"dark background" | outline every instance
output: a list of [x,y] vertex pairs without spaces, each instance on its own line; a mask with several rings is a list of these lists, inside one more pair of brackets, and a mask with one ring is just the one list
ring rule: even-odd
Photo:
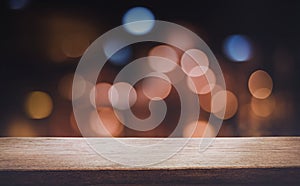
[[[300,1],[240,1],[236,0],[224,1],[123,1],[116,0],[102,1],[54,1],[46,0],[42,1],[28,0],[24,7],[16,10],[11,8],[11,1],[5,0],[1,3],[1,24],[0,35],[1,39],[0,80],[1,91],[0,102],[0,135],[5,136],[19,135],[32,136],[80,136],[79,132],[70,126],[69,121],[71,109],[71,102],[60,96],[57,90],[58,81],[66,74],[74,72],[80,57],[53,58],[49,51],[56,48],[56,44],[59,40],[78,28],[87,27],[91,42],[102,34],[111,29],[122,24],[122,17],[127,10],[136,6],[142,6],[150,9],[158,20],[164,20],[183,25],[195,32],[207,43],[218,59],[226,77],[227,86],[239,97],[239,111],[233,118],[225,121],[220,132],[219,136],[253,136],[300,135],[299,116],[300,46]],[[249,99],[242,99],[241,89],[247,91],[247,79],[255,69],[262,69],[268,72],[272,78],[274,85],[272,94],[278,97],[274,113],[267,118],[247,117],[240,119],[242,106],[248,104]],[[241,63],[231,62],[223,53],[223,41],[231,34],[241,34],[250,38],[253,48],[253,56],[249,61]],[[44,119],[38,120],[29,118],[24,109],[24,103],[27,93],[35,90],[41,90],[49,93],[53,100],[54,107],[50,116]],[[22,132],[22,125],[18,125],[20,133],[11,131],[10,127],[17,117],[17,121],[27,123],[34,132]],[[117,70],[120,68],[112,65],[110,69]],[[147,136],[165,136],[162,134],[156,135],[152,133]]]

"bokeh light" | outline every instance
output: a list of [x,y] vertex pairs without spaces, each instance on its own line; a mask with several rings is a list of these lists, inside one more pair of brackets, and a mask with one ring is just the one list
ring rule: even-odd
[[188,34],[182,31],[176,30],[174,30],[170,32],[167,37],[168,37],[167,40],[168,43],[171,43],[178,48],[179,48],[184,51],[188,50],[195,47],[195,43],[194,42]]
[[[216,131],[215,130],[213,126],[206,121],[205,121],[199,120],[201,121],[194,121],[188,124],[184,127],[183,133],[183,137],[191,137],[195,138],[199,137],[212,137],[214,136]],[[204,136],[204,135],[206,131],[206,135]]]
[[82,56],[82,55],[89,45],[90,43],[89,38],[87,35],[81,34],[72,34],[66,37],[65,37],[62,43],[62,50],[65,55],[65,56],[74,58]]
[[222,90],[224,90],[221,86],[216,84],[211,92],[210,92],[206,94],[200,94],[198,95],[200,104],[200,106],[204,111],[208,112],[212,112],[212,97],[217,93]]
[[[99,110],[93,115],[108,114],[105,121],[115,123],[115,115],[120,119],[125,109],[129,109],[138,119],[146,119],[152,115],[149,103],[165,102],[168,110],[166,116],[157,128],[143,132],[134,130],[124,126],[121,133],[113,133],[118,136],[131,137],[168,137],[176,126],[180,116],[181,102],[177,86],[184,88],[184,93],[190,93],[199,98],[200,113],[195,125],[189,124],[185,132],[197,125],[202,126],[198,122],[207,124],[208,119],[224,120],[218,136],[231,136],[300,135],[300,127],[297,123],[300,109],[299,85],[299,45],[297,41],[299,31],[295,25],[300,11],[295,11],[300,5],[300,1],[295,3],[285,2],[272,4],[266,12],[259,2],[248,2],[258,10],[255,16],[245,14],[249,6],[237,6],[236,2],[227,2],[227,12],[232,12],[247,21],[236,22],[227,27],[221,26],[231,21],[232,16],[221,11],[214,11],[210,3],[202,4],[200,13],[198,3],[190,4],[189,8],[182,9],[182,3],[169,3],[162,1],[152,3],[145,0],[138,5],[132,3],[107,1],[104,6],[102,1],[84,2],[74,1],[71,8],[67,8],[71,2],[63,1],[3,0],[2,20],[4,27],[2,31],[4,49],[1,72],[4,79],[2,86],[2,111],[0,131],[2,136],[81,136],[72,109],[72,101],[79,104],[80,109],[89,112],[86,116],[86,128],[91,127],[88,114],[92,110]],[[95,81],[90,81],[96,69],[85,69],[92,72],[85,77],[79,75],[74,78],[75,69],[87,47],[101,35],[120,24],[123,36],[103,37],[103,43],[98,48],[98,53],[106,57],[106,62]],[[195,35],[186,34],[185,30],[167,28],[160,33],[155,20],[159,18],[171,21],[195,33]],[[144,77],[132,85],[119,86],[118,81],[132,81],[137,74],[148,74],[148,72],[165,75],[172,83],[158,77]],[[199,36],[212,50],[224,74],[217,74],[211,60],[212,54],[207,52],[202,42],[198,42],[195,36]],[[144,63],[126,75],[125,79],[120,79],[126,65],[139,58],[145,58]],[[107,136],[96,124],[94,135]],[[207,19],[206,24],[200,19],[213,11],[215,15]],[[128,38],[130,41],[142,39],[146,41],[127,45]],[[225,78],[226,88],[219,85],[221,75]],[[152,41],[151,36],[159,36],[162,42]],[[124,116],[124,120],[129,123],[135,119]],[[259,29],[257,25],[268,24],[265,29]],[[287,24],[279,26],[278,19]],[[161,9],[168,6],[173,7],[165,11]],[[296,28],[293,32],[286,28]],[[178,134],[183,134],[183,126]],[[77,86],[72,87],[74,79]],[[188,118],[186,124],[193,120]],[[281,12],[277,10],[284,6]],[[116,115],[112,114],[113,108]]]
[[[151,31],[154,26],[155,22],[155,18],[153,14],[149,9],[142,7],[134,7],[126,12],[123,17],[122,22],[124,24],[124,28],[130,33],[136,35],[142,35],[147,33]],[[138,21],[142,21],[143,22],[138,22]]]
[[[212,113],[219,118],[224,120],[232,118],[236,113],[238,109],[238,101],[236,96],[233,92],[226,90],[221,90],[214,95],[212,96],[212,100],[211,109]],[[225,114],[224,112],[225,110]]]
[[251,100],[251,109],[256,116],[265,117],[267,117],[271,115],[275,109],[276,103],[274,98],[273,97],[269,97],[266,99],[257,99],[253,97]]
[[207,56],[203,51],[196,49],[190,49],[186,51],[185,51],[183,55],[182,54],[181,62],[182,70],[189,76],[194,77],[204,75],[207,71],[209,67],[209,61]]
[[232,35],[227,38],[224,43],[224,51],[228,58],[232,60],[233,61],[241,62],[242,61],[246,61],[250,59],[252,51],[252,49],[251,45],[249,41],[246,36],[240,35]]
[[53,107],[53,102],[51,98],[47,93],[40,91],[34,91],[30,93],[29,94],[26,99],[25,106],[26,111],[29,117],[35,119],[42,119],[47,117],[51,114]]
[[14,10],[18,10],[24,8],[29,2],[29,0],[9,0],[9,7]]
[[[149,106],[148,108],[148,104],[150,100],[145,94],[143,88],[143,82],[142,82],[138,84],[137,85],[136,89],[137,95],[137,99],[135,105],[134,103],[134,107],[139,108],[147,108],[148,110]],[[146,111],[146,109],[142,110],[145,111]]]
[[[172,47],[165,45],[160,45],[151,49],[150,53],[149,51],[149,56],[156,56],[160,57],[165,58],[169,61],[166,63],[166,60],[158,58],[149,58],[149,64],[152,69],[159,72],[169,72],[173,70],[175,68],[179,61],[179,57],[177,53]],[[170,61],[174,62],[174,64],[170,63],[169,62]]]
[[253,72],[250,77],[248,83],[248,87],[250,92],[255,98],[262,99],[269,97],[272,92],[273,87],[273,83],[272,79],[268,73],[262,70],[258,70],[254,72]]
[[109,61],[114,64],[117,65],[123,65],[129,62],[130,57],[131,59],[132,54],[132,50],[130,46],[127,46],[117,51],[115,50],[121,45],[122,45],[121,41],[115,40],[111,39],[113,40],[110,40],[106,43],[104,45],[104,52],[107,58],[109,58]]
[[[72,89],[74,74],[72,73],[68,74],[67,74],[61,78],[58,84],[58,91],[60,95],[64,98],[68,100],[72,100]],[[77,93],[75,98],[75,94],[73,98],[73,99],[77,99],[84,94],[86,87],[86,82],[82,76],[77,75],[78,77],[77,79],[76,77],[77,85],[79,86],[74,87]]]
[[113,84],[109,90],[109,99],[113,107],[120,110],[124,110],[128,109],[135,103],[137,99],[137,95],[136,91],[134,87],[128,83],[124,82],[119,82],[114,84]]
[[122,133],[123,129],[123,125],[122,125],[117,117],[114,112],[112,108],[106,107],[102,107],[104,108],[98,108],[98,110],[96,111],[91,112],[90,117],[90,126],[92,130],[97,136],[104,137],[118,136]]
[[111,106],[111,104],[109,100],[109,89],[111,88],[111,84],[109,83],[102,82],[100,83],[99,83],[95,86],[93,88],[90,93],[90,100],[93,106],[94,105],[96,107],[106,107]]
[[172,80],[172,83],[175,84],[176,84],[185,79],[186,76],[184,72],[183,72],[181,67],[179,66],[178,65],[175,69],[169,72],[167,72],[165,73],[170,80]]
[[93,41],[97,38],[99,33],[97,32],[98,26],[91,24],[90,20],[86,20],[78,17],[73,17],[68,15],[64,13],[57,12],[53,12],[43,18],[40,26],[39,27],[39,32],[43,37],[43,44],[46,51],[44,51],[46,55],[51,61],[56,62],[64,62],[75,61],[72,59],[67,58],[75,58],[80,57],[88,46]]
[[199,76],[195,77],[191,77],[187,78],[187,84],[191,91],[197,94],[206,94],[210,92],[214,87],[216,83],[216,77],[214,73],[211,69],[208,69],[204,75]]
[[165,79],[164,79],[157,77],[149,77],[143,80],[142,88],[144,93],[149,99],[156,100],[163,99],[167,97],[170,93],[172,86],[170,82]]
[[9,126],[7,130],[7,135],[13,137],[33,137],[37,136],[37,132],[34,128],[32,124],[27,120],[23,118],[16,117],[9,122]]

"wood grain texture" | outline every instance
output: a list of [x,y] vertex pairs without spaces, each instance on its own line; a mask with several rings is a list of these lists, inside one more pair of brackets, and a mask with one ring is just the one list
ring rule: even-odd
[[[243,184],[258,185],[280,185],[284,184],[295,185],[300,185],[300,137],[263,137],[259,138],[216,138],[214,142],[206,151],[199,153],[199,139],[193,139],[177,154],[171,158],[159,164],[150,166],[136,167],[131,167],[123,166],[107,160],[100,156],[91,149],[83,138],[0,138],[0,185],[64,185],[68,184],[83,185],[114,184],[136,185],[145,184],[150,185],[171,184],[220,185],[218,184],[238,185]],[[120,138],[119,140],[126,142],[131,142],[143,145],[155,142],[156,138]],[[109,145],[110,139],[98,139]],[[175,143],[183,139],[175,138],[169,143]]]

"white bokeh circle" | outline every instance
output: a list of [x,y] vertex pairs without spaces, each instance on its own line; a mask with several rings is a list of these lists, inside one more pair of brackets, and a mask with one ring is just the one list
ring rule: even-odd
[[[162,72],[158,72],[145,66],[149,58],[142,58],[130,63],[122,69],[115,79],[115,83],[124,82],[133,85],[140,79],[157,74],[156,77],[162,78],[166,75],[177,91],[180,99],[181,107],[181,111],[179,120],[175,128],[170,136],[166,138],[157,138],[154,144],[148,144],[144,146],[138,145],[131,140],[122,140],[122,142],[116,138],[106,139],[108,138],[93,138],[93,130],[87,126],[88,116],[96,109],[90,101],[90,93],[96,83],[100,72],[107,60],[110,56],[106,56],[105,52],[103,49],[103,44],[108,42],[110,39],[119,40],[122,44],[115,48],[111,55],[123,48],[134,43],[145,42],[155,42],[164,43],[176,47],[185,52],[185,47],[178,45],[178,41],[169,40],[168,33],[177,32],[184,34],[194,42],[193,48],[203,51],[207,56],[210,68],[216,75],[216,83],[225,89],[225,83],[222,72],[217,60],[210,49],[201,38],[191,31],[179,25],[168,22],[156,20],[154,26],[150,32],[142,36],[133,35],[129,33],[124,29],[124,25],[117,27],[107,32],[94,41],[85,52],[77,66],[74,78],[72,94],[73,96],[72,102],[74,114],[80,132],[92,149],[105,158],[111,161],[121,164],[131,166],[143,166],[155,164],[165,160],[173,156],[186,145],[190,138],[182,138],[182,140],[176,140],[176,143],[172,143],[172,137],[176,137],[180,136],[184,124],[197,121],[200,113],[200,107],[198,95],[189,90],[188,86],[185,81],[177,81],[172,77]],[[128,127],[136,130],[145,131],[155,127],[157,123],[161,121],[161,118],[166,110],[166,106],[163,100],[158,100],[154,101],[150,101],[149,108],[151,112],[151,117],[157,116],[159,120],[149,120],[148,122],[141,120],[134,120],[134,122],[126,122],[129,116],[135,119],[130,109],[125,107],[120,110],[115,110],[115,113],[122,116],[121,122]],[[204,133],[204,137],[211,137],[204,140],[202,140],[199,147],[201,151],[205,150],[211,143],[219,130],[223,121],[211,114],[208,121],[215,129],[216,133],[212,135]],[[75,87],[79,86],[76,79],[78,77],[83,77],[87,82],[84,93],[79,97]],[[180,74],[184,74],[184,72],[178,64],[172,64]],[[162,58],[168,63],[175,63],[165,58]],[[157,157],[155,154],[161,154]],[[158,109],[150,109],[152,108],[160,108]],[[225,109],[221,112],[225,113]],[[150,128],[146,123],[150,124]]]

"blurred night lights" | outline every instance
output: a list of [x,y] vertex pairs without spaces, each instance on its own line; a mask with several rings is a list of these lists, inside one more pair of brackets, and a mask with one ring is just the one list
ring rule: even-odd
[[172,43],[173,46],[176,46],[184,51],[188,50],[195,47],[195,41],[193,41],[191,37],[186,33],[182,31],[177,30],[173,30],[168,34],[167,38],[167,42],[170,43]]
[[191,77],[187,78],[187,84],[191,91],[197,94],[206,94],[210,92],[214,87],[216,83],[216,76],[214,72],[210,69],[207,69],[206,73],[203,75],[195,77]]
[[149,58],[149,63],[150,67],[156,71],[161,72],[169,72],[173,70],[175,68],[179,61],[179,57],[176,51],[172,47],[165,45],[160,45],[155,47],[149,52],[149,56],[155,56],[165,58],[171,62],[174,62],[174,64],[170,63],[165,63],[167,62],[163,59],[157,58]]
[[120,110],[124,110],[128,109],[135,103],[137,99],[137,95],[136,91],[134,87],[128,83],[124,82],[119,82],[114,84],[113,84],[109,90],[109,99],[113,107]]
[[[211,110],[212,108],[212,113],[219,118],[224,120],[232,118],[236,113],[238,109],[238,100],[235,94],[230,91],[226,90],[227,91],[223,90],[215,94],[212,98],[212,105]],[[223,112],[224,110],[225,112],[225,113]]]
[[206,121],[195,121],[188,124],[184,127],[183,133],[183,137],[191,137],[195,138],[200,137],[213,137],[215,133],[215,130],[213,126]]
[[14,10],[18,10],[24,8],[29,2],[29,0],[9,0],[9,7]]
[[103,82],[100,83],[98,83],[95,87],[94,86],[90,93],[90,100],[93,106],[97,108],[98,107],[106,107],[111,106],[111,104],[109,100],[109,96],[108,94],[110,87],[111,89],[111,84]]
[[251,94],[256,98],[260,99],[264,99],[270,96],[272,92],[273,87],[273,83],[272,79],[268,73],[262,70],[258,70],[254,72],[253,72],[250,77],[248,83],[248,87]]
[[42,119],[47,117],[51,114],[53,107],[53,102],[51,97],[47,93],[40,91],[33,91],[27,96],[25,104],[25,108],[27,113],[30,118],[35,119]]
[[[207,41],[212,48],[221,50],[223,56],[217,54],[222,73],[217,73],[213,67],[212,54],[207,52],[203,45],[199,47],[196,39],[183,29],[166,29],[163,33],[158,33],[157,17],[167,17],[174,14],[189,14],[177,7],[171,12],[159,10],[158,3],[150,5],[144,2],[136,7],[129,4],[121,7],[113,3],[111,7],[101,6],[102,2],[85,5],[83,10],[80,3],[75,3],[72,9],[64,8],[69,3],[63,2],[59,3],[41,2],[29,0],[4,0],[4,28],[4,33],[7,55],[2,56],[5,63],[4,77],[9,77],[18,67],[16,77],[7,78],[8,82],[3,87],[17,82],[16,88],[4,90],[4,100],[8,96],[15,97],[33,87],[50,91],[30,91],[22,97],[21,109],[15,109],[15,105],[7,110],[8,114],[3,116],[2,135],[7,136],[76,135],[81,135],[72,108],[72,101],[79,102],[83,109],[88,110],[86,124],[91,130],[91,134],[99,136],[154,136],[166,136],[176,123],[177,115],[180,110],[180,93],[175,87],[184,84],[184,90],[199,98],[200,113],[198,118],[189,119],[180,130],[179,134],[185,137],[203,137],[206,130],[208,137],[216,135],[213,123],[206,121],[211,116],[218,120],[223,120],[228,130],[217,134],[221,136],[239,135],[255,136],[269,134],[274,135],[299,134],[300,128],[296,126],[299,109],[299,80],[297,72],[299,53],[294,35],[287,38],[279,39],[284,30],[289,31],[282,26],[276,26],[276,18],[268,24],[275,26],[274,33],[268,33],[267,39],[259,34],[260,30],[245,22],[247,30],[241,29],[239,24],[224,30],[219,30],[208,27],[201,23],[192,23],[198,15],[185,16],[186,20],[175,20]],[[74,74],[75,66],[90,44],[108,28],[119,23],[123,33],[115,37],[107,37],[98,49],[98,53],[105,56],[108,63],[98,75],[98,79],[92,84],[89,77],[94,71],[86,76]],[[145,119],[151,116],[149,104],[164,101],[169,111],[158,129],[140,133],[122,125],[120,121],[135,121],[121,114],[129,109],[140,119]],[[131,80],[135,77],[133,72],[154,73],[154,76],[144,76],[132,85],[121,79],[114,80],[118,75],[119,71],[133,60],[140,57],[147,57],[147,62],[125,75]],[[250,22],[255,22],[255,17],[273,18],[268,11],[260,11],[261,16],[248,16]],[[13,100],[9,98],[2,103],[4,112],[7,104],[19,104],[19,99]],[[126,44],[128,38],[142,38],[144,42]],[[160,40],[149,41],[151,34],[161,36]],[[226,87],[221,86],[220,76],[224,77]],[[283,123],[287,124],[282,132],[278,126]],[[279,12],[274,9],[275,17],[287,12]],[[231,33],[222,38],[219,37],[222,32]],[[86,105],[81,103],[85,99],[91,102]],[[295,21],[288,21],[291,29]],[[229,17],[223,17],[218,24]],[[239,7],[231,6],[233,11]],[[43,123],[42,127],[34,124]],[[110,12],[114,6],[115,12]],[[202,14],[209,13],[209,9]],[[25,77],[27,69],[29,75]],[[18,55],[14,56],[15,49]],[[25,65],[29,68],[22,69]]]
[[129,62],[129,60],[132,55],[132,50],[130,46],[127,46],[117,51],[115,50],[121,45],[121,41],[111,40],[105,44],[104,47],[104,52],[107,58],[109,58],[109,61],[114,64],[117,65],[124,65]]
[[[126,12],[123,17],[122,22],[124,26],[125,29],[130,33],[134,35],[142,35],[146,34],[150,32],[154,26],[155,22],[155,18],[153,14],[149,9],[142,7],[134,7]],[[138,22],[138,21],[142,21],[143,22]]]
[[37,136],[37,132],[33,126],[33,124],[29,122],[29,120],[22,118],[16,117],[18,118],[13,118],[13,119],[9,124],[9,129],[8,127],[7,132],[8,136],[29,137],[32,137]]
[[123,124],[122,126],[119,120],[115,114],[113,109],[108,107],[102,107],[104,108],[99,108],[97,111],[91,112],[90,117],[90,129],[91,127],[93,133],[97,135],[95,136],[106,137],[118,136],[122,133],[123,129]]
[[205,53],[200,50],[196,49],[188,49],[182,56],[181,61],[181,65],[184,72],[188,75],[192,77],[204,75],[208,69],[209,63],[208,58]]
[[[73,73],[69,73],[71,74],[66,74],[66,75],[62,77],[58,83],[58,91],[60,95],[64,98],[68,100],[72,100],[72,89],[74,75]],[[77,92],[76,96],[75,98],[75,94],[73,98],[73,99],[77,99],[84,94],[84,92],[86,88],[86,82],[82,76],[77,75],[77,77],[74,81],[77,81],[77,84],[80,86],[74,87]]]
[[[172,87],[171,83],[164,79],[157,77],[149,77],[145,79],[144,78],[142,86],[144,94],[150,99],[155,100],[159,99],[163,99],[167,97],[170,93]],[[160,88],[157,88],[158,87]]]
[[275,109],[276,103],[274,98],[273,97],[269,97],[266,99],[257,99],[253,97],[251,100],[251,108],[253,112],[256,116],[263,117],[267,117],[271,115]]
[[251,56],[252,52],[252,48],[250,43],[246,36],[240,35],[232,35],[227,38],[224,43],[224,51],[228,58],[234,61],[240,62],[249,60]]
[[205,111],[208,112],[212,112],[212,97],[220,91],[224,90],[221,86],[216,84],[213,89],[212,92],[210,92],[206,94],[201,94],[197,95],[199,96],[200,107]]
[[76,58],[82,56],[85,50],[86,50],[90,43],[89,44],[89,39],[87,35],[81,34],[72,34],[74,35],[70,35],[63,40],[62,45],[62,50],[65,56],[73,58]]

